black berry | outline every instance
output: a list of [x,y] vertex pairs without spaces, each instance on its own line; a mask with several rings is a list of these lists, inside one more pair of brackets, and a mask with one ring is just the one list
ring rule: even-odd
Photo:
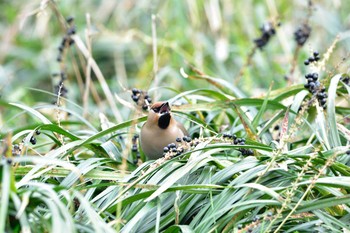
[[138,148],[136,144],[135,144],[133,145],[132,146],[132,152],[137,152],[138,150]]
[[254,40],[254,42],[259,49],[261,49],[266,46],[270,39],[276,32],[275,28],[273,26],[270,22],[266,22],[260,29],[261,33],[261,36],[258,38]]
[[139,90],[135,88],[133,88],[132,91],[133,95],[136,95],[140,93],[140,90]]
[[137,102],[139,100],[139,96],[135,95],[132,95],[132,97],[133,101]]
[[68,16],[66,20],[67,22],[68,23],[72,23],[74,21],[74,17],[73,16],[69,16],[69,18]]
[[30,139],[30,143],[34,145],[37,143],[35,142],[37,142],[35,137],[33,135]]
[[309,37],[311,33],[311,27],[306,24],[304,24],[298,28],[294,33],[294,38],[299,46],[303,46]]
[[75,26],[70,27],[67,31],[67,34],[70,35],[72,35],[76,33],[76,29]]

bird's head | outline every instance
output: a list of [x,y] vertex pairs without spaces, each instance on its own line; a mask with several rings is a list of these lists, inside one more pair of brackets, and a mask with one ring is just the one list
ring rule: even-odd
[[164,129],[168,128],[169,125],[171,120],[171,110],[170,106],[168,102],[155,102],[151,107],[148,116],[147,122],[148,122],[153,125],[158,125],[159,128]]

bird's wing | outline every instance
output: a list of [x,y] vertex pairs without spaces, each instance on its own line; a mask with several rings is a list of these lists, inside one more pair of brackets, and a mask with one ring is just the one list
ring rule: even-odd
[[182,124],[178,122],[177,121],[177,125],[181,130],[184,134],[186,136],[188,136],[189,135],[187,131],[183,125],[184,124]]

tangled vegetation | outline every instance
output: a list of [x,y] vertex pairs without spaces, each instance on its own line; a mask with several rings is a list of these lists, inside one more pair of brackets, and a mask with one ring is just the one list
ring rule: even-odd
[[[44,0],[31,2],[9,1],[1,2],[0,89],[0,153],[0,232],[290,232],[350,232],[350,163],[349,52],[350,4],[346,1],[218,1],[214,0],[200,1],[63,1]],[[154,161],[146,159],[139,144],[139,131],[146,119],[149,104],[159,100],[168,100],[176,117],[188,130],[190,137],[178,138],[180,146],[168,145],[164,150],[164,157]]]

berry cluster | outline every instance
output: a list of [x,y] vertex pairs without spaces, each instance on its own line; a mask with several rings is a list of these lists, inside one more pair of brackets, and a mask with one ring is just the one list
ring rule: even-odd
[[[74,18],[69,16],[66,20],[69,26],[66,32],[66,34],[62,39],[60,46],[58,48],[59,53],[57,58],[57,62],[62,62],[65,49],[74,44],[74,40],[70,37],[76,33],[76,28],[74,24]],[[59,76],[60,78],[59,82],[58,83],[54,88],[54,92],[60,97],[67,97],[68,90],[67,89],[64,85],[64,81],[68,78],[66,74],[62,69],[61,72],[57,74],[53,74],[53,76]],[[53,102],[56,103],[56,102],[57,101]]]
[[296,41],[299,46],[303,46],[309,37],[311,33],[311,27],[309,25],[305,24],[304,24],[298,28],[294,33],[294,37]]
[[137,164],[139,159],[140,159],[140,154],[138,150],[138,141],[139,135],[135,134],[132,139],[132,153],[135,153],[136,155],[136,159],[134,160],[134,164]]
[[318,92],[316,96],[318,100],[320,106],[324,109],[326,109],[327,105],[327,93],[325,92],[326,88],[322,87],[319,92]]
[[163,152],[164,152],[163,155],[164,157],[167,153],[171,153],[174,156],[178,156],[185,152],[186,145],[188,145],[191,147],[196,146],[200,143],[199,142],[198,140],[192,140],[192,138],[188,136],[184,136],[183,138],[176,138],[175,142],[176,141],[178,143],[183,143],[181,144],[171,143],[164,147]]
[[164,153],[163,155],[164,155],[165,157],[166,153],[170,152],[175,153],[175,156],[181,155],[184,151],[184,148],[182,147],[178,147],[175,143],[171,143],[169,144],[163,149]]
[[311,63],[316,62],[320,60],[319,52],[315,51],[314,53],[313,51],[313,56],[310,57],[306,60],[304,62],[305,65],[309,65]]
[[136,104],[142,106],[142,109],[147,110],[149,105],[152,103],[152,99],[151,98],[147,93],[147,92],[134,88],[133,87],[131,97]]
[[57,56],[57,61],[59,62],[63,61],[62,60],[64,49],[74,44],[74,40],[70,37],[76,33],[76,28],[74,24],[74,18],[72,17],[68,17],[66,20],[69,26],[69,27],[66,32],[66,34],[62,39],[60,46],[58,47],[59,53],[58,58]]
[[275,35],[276,31],[271,22],[266,22],[260,29],[261,33],[262,33],[260,37],[254,40],[254,42],[259,49],[263,49],[264,46],[266,46],[272,36]]
[[[229,133],[224,133],[223,136],[224,139],[229,139],[233,140],[233,144],[236,145],[245,145],[245,139],[243,138],[239,138],[235,135],[227,134]],[[252,155],[254,154],[252,149],[251,149],[239,148],[241,149],[237,149],[243,154],[241,155],[245,155],[247,156]]]
[[326,109],[327,105],[327,97],[326,88],[324,87],[320,88],[320,83],[318,80],[318,74],[316,73],[310,73],[304,76],[307,80],[307,84],[304,85],[304,87],[308,89],[311,94],[315,95],[318,101],[320,106],[324,109]]
[[307,81],[307,82],[308,83],[303,86],[308,89],[310,93],[315,94],[316,94],[317,91],[320,85],[320,82],[318,80],[318,74],[316,73],[308,73],[310,74],[306,74],[305,77]]
[[[30,143],[33,145],[35,145],[37,142],[36,137],[35,139],[34,134],[30,139]],[[35,133],[36,135],[40,135],[41,132],[38,130],[36,130]]]
[[[184,142],[191,143],[192,142],[192,138],[188,136],[184,136],[182,139]],[[176,140],[177,142],[181,142],[181,139],[182,138],[177,138]]]

